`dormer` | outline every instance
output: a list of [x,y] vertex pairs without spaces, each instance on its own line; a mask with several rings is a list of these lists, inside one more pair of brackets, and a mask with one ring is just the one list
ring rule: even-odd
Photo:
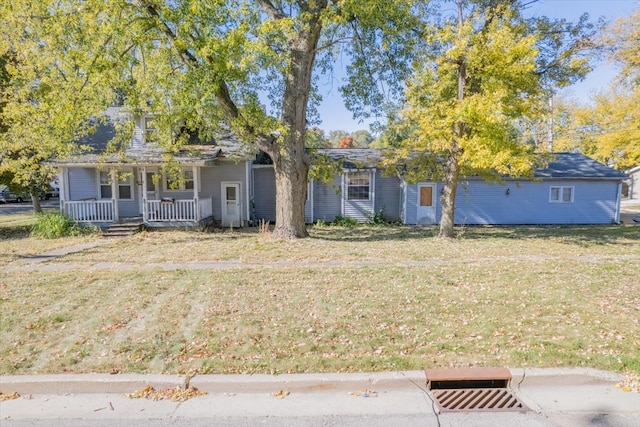
[[153,115],[149,113],[134,117],[135,128],[132,139],[132,149],[140,149],[155,142],[156,138],[157,129]]

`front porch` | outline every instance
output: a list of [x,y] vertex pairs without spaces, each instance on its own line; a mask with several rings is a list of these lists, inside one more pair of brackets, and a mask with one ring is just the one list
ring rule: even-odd
[[[197,226],[213,222],[213,207],[211,198],[177,200],[172,198],[164,198],[159,200],[145,200],[142,204],[142,222],[145,226],[152,227]],[[120,222],[126,218],[119,215],[117,199],[105,200],[98,200],[91,199],[76,201],[61,200],[62,213],[80,224],[103,226]]]

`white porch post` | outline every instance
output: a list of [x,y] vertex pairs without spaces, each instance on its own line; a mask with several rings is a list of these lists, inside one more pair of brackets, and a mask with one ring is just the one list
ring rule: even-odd
[[193,189],[194,193],[195,213],[195,221],[201,221],[201,215],[198,194],[198,190],[200,185],[199,181],[198,166],[192,166],[192,171],[194,183],[194,187]]
[[110,171],[111,179],[111,183],[112,201],[114,212],[114,222],[119,222],[119,214],[117,193],[118,189],[118,179],[117,174],[115,168],[111,168]]
[[65,209],[65,202],[69,199],[68,171],[67,167],[61,167],[59,175],[61,181],[59,184],[59,207],[60,211],[63,215],[66,214]]
[[143,222],[147,223],[148,219],[148,212],[147,201],[148,197],[147,192],[147,173],[146,166],[143,166],[141,171],[142,177],[141,181],[142,183],[142,202]]

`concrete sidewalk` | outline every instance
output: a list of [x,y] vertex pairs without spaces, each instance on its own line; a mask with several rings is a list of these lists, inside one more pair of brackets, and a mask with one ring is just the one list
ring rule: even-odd
[[[299,425],[310,426],[486,426],[595,426],[640,427],[640,393],[622,391],[614,386],[622,376],[602,371],[587,369],[511,369],[513,377],[511,387],[516,395],[530,410],[523,412],[439,413],[426,388],[425,373],[420,371],[355,374],[248,375],[206,375],[192,377],[190,385],[208,393],[182,402],[130,399],[124,395],[151,385],[156,389],[184,387],[184,377],[163,375],[76,375],[0,376],[0,391],[6,394],[17,391],[21,398],[0,402],[0,425],[5,426],[166,426],[250,426],[254,425],[275,426]],[[286,396],[274,397],[282,390]]]

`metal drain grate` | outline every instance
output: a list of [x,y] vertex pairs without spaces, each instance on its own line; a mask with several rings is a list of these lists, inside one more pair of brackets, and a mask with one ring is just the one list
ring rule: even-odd
[[507,368],[467,368],[463,369],[426,369],[427,385],[429,392],[438,406],[441,412],[473,412],[481,411],[485,412],[524,411],[529,410],[509,389],[511,374]]

